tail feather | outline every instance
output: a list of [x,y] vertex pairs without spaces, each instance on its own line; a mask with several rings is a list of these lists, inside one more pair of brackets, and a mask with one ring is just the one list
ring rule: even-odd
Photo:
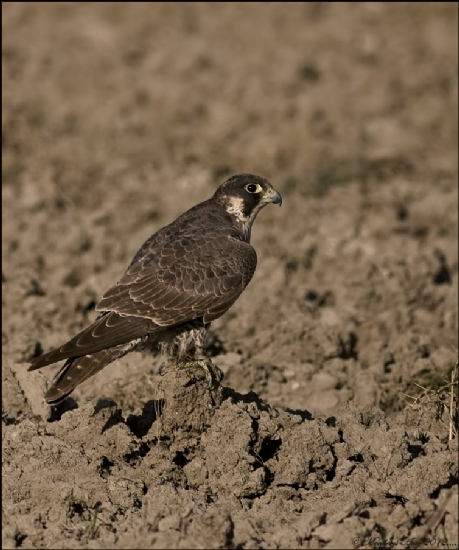
[[46,402],[54,405],[66,398],[77,386],[101,370],[111,362],[121,357],[131,350],[133,346],[123,344],[80,357],[69,358],[54,379],[51,386],[45,395]]
[[114,312],[104,312],[98,317],[94,323],[79,333],[66,343],[60,347],[43,354],[33,360],[28,370],[32,371],[53,363],[66,359],[72,360],[78,357],[88,356],[89,353],[95,356],[97,352],[107,349],[111,349],[119,345],[128,343],[135,338],[143,337],[155,329],[155,325],[148,319],[130,316],[122,316]]

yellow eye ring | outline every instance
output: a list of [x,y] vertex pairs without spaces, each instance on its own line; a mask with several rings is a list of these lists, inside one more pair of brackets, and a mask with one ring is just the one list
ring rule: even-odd
[[245,186],[246,191],[251,194],[254,194],[262,192],[262,188],[261,185],[253,183],[250,183]]

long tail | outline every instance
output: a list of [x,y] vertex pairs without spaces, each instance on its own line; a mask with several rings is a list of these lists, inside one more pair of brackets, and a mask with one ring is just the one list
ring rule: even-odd
[[87,356],[91,354],[95,357],[97,352],[107,349],[111,349],[122,344],[126,344],[138,338],[145,336],[151,332],[154,332],[157,327],[151,320],[145,318],[129,316],[123,316],[113,312],[106,311],[101,313],[94,323],[79,333],[66,343],[58,348],[43,354],[33,360],[31,365],[28,370],[31,371],[62,360],[67,359],[71,360],[77,357]]
[[54,379],[51,386],[45,395],[46,402],[54,405],[66,398],[77,386],[101,370],[110,363],[128,353],[134,346],[123,344],[80,357],[69,358]]

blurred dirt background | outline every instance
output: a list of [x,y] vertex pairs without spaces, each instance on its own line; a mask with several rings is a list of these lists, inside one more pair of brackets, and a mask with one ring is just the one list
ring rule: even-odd
[[[394,548],[458,546],[457,390],[454,385],[458,328],[457,3],[2,3],[3,285],[3,547],[45,548],[368,548],[384,542]],[[49,410],[41,397],[57,367],[26,373],[29,359],[63,342],[95,318],[94,306],[104,291],[119,278],[144,239],[191,206],[209,197],[228,175],[247,171],[267,177],[284,198],[283,208],[265,208],[255,223],[252,240],[260,260],[254,279],[230,312],[213,324],[208,353],[225,373],[221,407],[203,408],[202,381],[187,387],[198,394],[168,400],[167,378],[158,374],[158,360],[132,353],[81,386],[58,410]]]

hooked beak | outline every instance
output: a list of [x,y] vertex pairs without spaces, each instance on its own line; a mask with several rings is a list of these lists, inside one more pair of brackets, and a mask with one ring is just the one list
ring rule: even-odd
[[282,198],[280,194],[272,188],[266,193],[265,197],[265,201],[270,203],[282,205]]

